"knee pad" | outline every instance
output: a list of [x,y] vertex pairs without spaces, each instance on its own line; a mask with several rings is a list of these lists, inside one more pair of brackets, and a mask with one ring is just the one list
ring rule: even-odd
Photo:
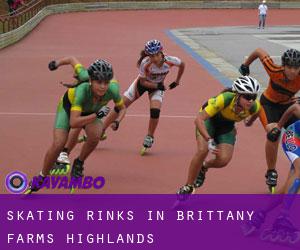
[[158,119],[160,115],[160,109],[155,108],[151,108],[150,111],[150,117],[153,119]]
[[117,114],[121,111],[120,110],[116,105],[114,108],[114,110]]
[[298,190],[299,192],[300,186],[300,179],[298,178],[296,178],[290,187],[288,191],[289,194],[297,194]]

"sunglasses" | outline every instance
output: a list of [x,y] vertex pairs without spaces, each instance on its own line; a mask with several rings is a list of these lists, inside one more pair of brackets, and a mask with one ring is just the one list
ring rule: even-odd
[[249,101],[251,100],[255,101],[253,100],[256,100],[257,96],[256,94],[242,94],[241,96],[245,99]]

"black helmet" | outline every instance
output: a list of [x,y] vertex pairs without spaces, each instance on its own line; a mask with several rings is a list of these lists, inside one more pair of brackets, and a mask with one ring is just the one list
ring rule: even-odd
[[110,81],[113,77],[113,72],[112,65],[106,61],[101,59],[98,59],[90,65],[88,69],[88,73],[90,77],[92,80],[105,81]]
[[288,49],[288,50],[284,52],[281,59],[282,61],[282,66],[286,66],[296,67],[300,67],[300,52],[298,50],[294,49]]

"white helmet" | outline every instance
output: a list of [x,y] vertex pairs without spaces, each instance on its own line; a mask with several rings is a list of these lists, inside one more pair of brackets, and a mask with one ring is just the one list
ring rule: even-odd
[[236,92],[240,94],[258,94],[259,90],[260,90],[260,86],[259,82],[255,79],[249,76],[240,76],[234,81],[232,87],[232,91]]

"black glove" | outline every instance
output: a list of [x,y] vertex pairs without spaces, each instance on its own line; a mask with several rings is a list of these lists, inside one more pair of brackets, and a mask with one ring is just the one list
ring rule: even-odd
[[120,122],[116,120],[112,122],[113,127],[111,128],[115,131],[118,130]]
[[165,91],[166,89],[163,83],[161,82],[157,84],[157,88],[158,90]]
[[250,74],[250,71],[249,66],[247,66],[243,64],[242,64],[239,69],[239,72],[244,76],[246,76]]
[[177,82],[173,82],[169,85],[169,89],[173,89],[179,85]]
[[110,108],[106,106],[104,106],[97,112],[96,113],[97,118],[101,119],[106,116],[107,116],[110,110]]
[[281,130],[276,127],[274,127],[271,131],[267,133],[267,139],[272,142],[276,142],[278,139],[281,133]]
[[48,65],[49,70],[52,71],[56,70],[58,67],[56,63],[56,61],[52,60],[54,61],[51,61]]

